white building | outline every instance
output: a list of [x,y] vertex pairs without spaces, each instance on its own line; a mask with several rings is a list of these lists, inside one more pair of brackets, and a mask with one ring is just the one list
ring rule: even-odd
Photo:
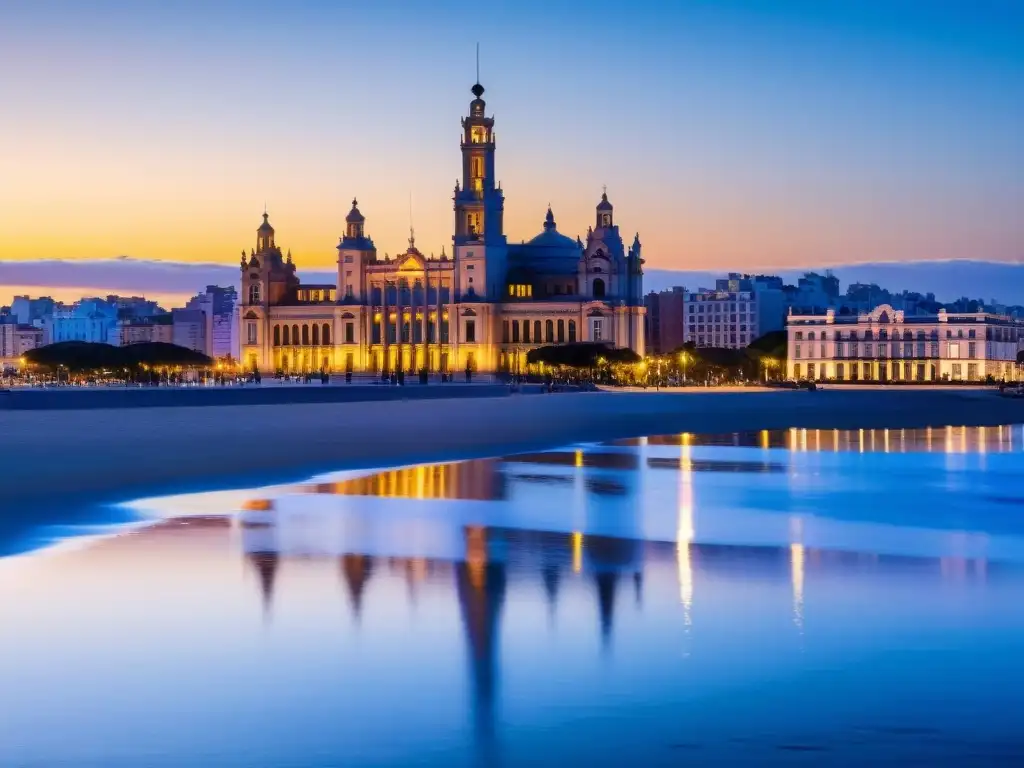
[[738,348],[746,347],[761,334],[759,326],[759,305],[760,293],[756,291],[722,291],[702,290],[698,292],[684,294],[683,307],[685,322],[684,340],[700,347]]
[[944,381],[983,381],[989,376],[998,381],[1020,381],[1021,373],[1016,363],[1018,351],[1024,347],[1024,320],[985,313],[948,313],[943,308],[935,315],[906,316],[888,305],[880,305],[867,314],[842,316],[830,310],[820,315],[791,315],[787,322],[788,351],[787,376],[795,380],[809,379],[845,381],[902,381],[921,382]]
[[53,309],[52,313],[44,322],[47,344],[74,341],[97,343],[108,343],[109,337],[116,328],[117,322],[117,309],[110,302],[97,298],[85,298],[69,306],[59,305]]

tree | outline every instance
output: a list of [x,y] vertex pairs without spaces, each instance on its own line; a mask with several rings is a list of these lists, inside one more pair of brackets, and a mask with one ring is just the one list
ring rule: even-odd
[[617,348],[603,343],[587,342],[543,346],[530,350],[527,354],[527,363],[533,365],[540,363],[556,367],[561,366],[575,368],[593,368],[603,364],[626,364],[639,362],[641,358],[633,350],[626,348]]
[[121,347],[97,343],[71,341],[52,344],[29,351],[24,355],[27,363],[53,370],[60,368],[76,372],[88,372],[109,370],[137,369],[144,366],[156,368],[165,367],[209,367],[213,361],[204,354],[172,344],[161,342],[143,343]]

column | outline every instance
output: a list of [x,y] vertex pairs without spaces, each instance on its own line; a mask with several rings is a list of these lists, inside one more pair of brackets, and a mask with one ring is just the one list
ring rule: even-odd
[[382,372],[387,373],[389,368],[389,345],[388,336],[389,310],[387,294],[388,286],[386,278],[382,284],[382,311],[381,332],[382,354]]
[[422,313],[422,348],[423,354],[422,367],[429,372],[430,367],[428,334],[429,330],[429,272],[425,264],[423,287]]
[[442,303],[443,271],[439,273],[437,284],[436,309],[435,334],[435,341],[437,345],[438,355],[438,370],[441,371],[441,361],[443,350],[441,333],[442,315]]

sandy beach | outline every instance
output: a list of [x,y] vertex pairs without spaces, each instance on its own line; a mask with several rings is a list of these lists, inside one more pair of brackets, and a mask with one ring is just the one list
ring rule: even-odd
[[946,425],[987,426],[1024,422],[1024,402],[1001,398],[989,389],[879,389],[817,391],[695,390],[680,392],[608,392],[418,401],[77,410],[0,411],[0,430],[6,446],[6,482],[0,508],[17,503],[58,503],[96,499],[122,500],[144,495],[300,479],[316,472],[338,469],[389,466],[443,458],[469,458],[621,437],[686,432],[715,433],[796,427],[845,429],[937,427]]

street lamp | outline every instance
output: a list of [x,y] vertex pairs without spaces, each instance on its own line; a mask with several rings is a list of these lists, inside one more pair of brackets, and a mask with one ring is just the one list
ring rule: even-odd
[[685,351],[680,353],[679,357],[682,370],[682,378],[684,385],[686,382],[686,366],[688,362],[688,355]]

